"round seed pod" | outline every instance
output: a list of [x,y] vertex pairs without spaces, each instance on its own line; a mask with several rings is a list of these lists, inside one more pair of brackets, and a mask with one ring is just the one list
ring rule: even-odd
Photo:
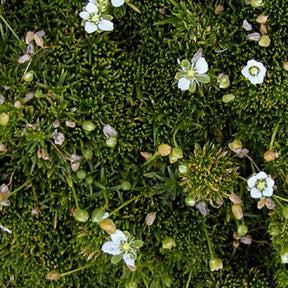
[[161,144],[160,144],[158,148],[158,152],[159,152],[161,156],[166,156],[170,154],[172,150],[172,147],[170,145],[163,143]]
[[128,181],[123,181],[121,184],[121,186],[122,190],[127,191],[129,191],[130,190],[132,186],[130,182]]
[[78,207],[74,213],[74,215],[73,215],[75,219],[76,220],[80,222],[86,222],[89,218],[89,214],[86,210],[80,209]]
[[96,208],[92,213],[91,218],[93,223],[94,222],[99,223],[103,221],[103,216],[105,212],[104,210],[100,208]]
[[90,132],[96,129],[96,125],[91,121],[84,121],[82,124],[83,131],[84,129],[86,132]]
[[112,220],[108,218],[106,219],[105,219],[101,221],[99,226],[110,235],[115,233],[116,231],[116,226]]
[[241,237],[246,235],[248,231],[248,227],[244,224],[242,224],[238,226],[237,231],[237,232]]
[[34,76],[33,71],[30,71],[24,74],[26,75],[23,76],[23,80],[26,82],[31,82],[33,80]]
[[10,119],[10,116],[6,113],[4,112],[0,114],[0,125],[5,126],[7,125]]
[[221,259],[219,258],[212,258],[214,259],[210,259],[209,262],[209,266],[211,271],[216,271],[222,269],[223,269],[223,263]]
[[234,216],[237,220],[241,220],[243,217],[243,213],[242,209],[240,205],[236,204],[237,205],[233,205],[232,208],[232,212]]

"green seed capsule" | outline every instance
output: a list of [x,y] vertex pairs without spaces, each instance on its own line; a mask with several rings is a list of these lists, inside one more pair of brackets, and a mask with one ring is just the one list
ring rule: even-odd
[[86,178],[87,174],[85,170],[78,170],[76,176],[77,174],[77,178],[81,180],[82,180]]
[[196,199],[192,198],[194,197],[188,196],[185,198],[185,203],[186,205],[191,207],[195,206],[197,202]]
[[85,180],[87,184],[91,185],[93,182],[93,177],[90,175],[86,177]]
[[29,82],[31,82],[33,80],[34,76],[33,72],[31,71],[27,72],[23,77],[24,81]]
[[86,132],[90,132],[96,129],[96,125],[91,121],[84,121],[82,124],[83,131],[84,129]]
[[93,156],[93,151],[89,149],[84,149],[86,150],[83,150],[82,154],[85,159],[87,160],[91,160]]
[[113,136],[108,138],[107,137],[106,142],[107,146],[112,148],[116,146],[117,144],[117,137],[115,136]]
[[103,216],[105,212],[104,210],[100,208],[96,208],[92,213],[91,220],[92,218],[92,222],[95,222],[99,224],[103,219]]
[[285,218],[283,219],[288,219],[288,207],[283,207],[282,210],[282,216]]
[[0,125],[5,126],[8,124],[10,118],[8,114],[6,113],[1,113],[0,116]]
[[89,215],[87,211],[82,209],[79,209],[78,207],[74,213],[74,217],[76,221],[82,222],[86,222],[89,218]]
[[264,4],[262,0],[251,0],[251,5],[253,8],[257,8],[263,6],[263,4]]
[[131,183],[128,181],[123,181],[121,184],[121,188],[125,191],[129,191],[131,188]]
[[248,231],[248,227],[244,224],[242,224],[238,226],[237,231],[237,232],[241,237],[246,235]]
[[212,271],[216,271],[222,269],[223,269],[223,263],[221,259],[219,258],[214,258],[209,261],[210,270]]

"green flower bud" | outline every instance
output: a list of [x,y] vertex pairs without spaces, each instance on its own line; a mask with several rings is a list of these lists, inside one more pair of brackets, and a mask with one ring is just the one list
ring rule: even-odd
[[123,181],[121,184],[121,188],[125,191],[129,191],[131,188],[131,183],[128,181]]
[[103,216],[105,212],[104,210],[100,208],[96,208],[92,213],[91,218],[93,223],[94,222],[95,222],[99,224],[101,221],[102,223],[103,217]]
[[189,171],[189,167],[185,164],[180,164],[178,168],[178,171],[180,175],[186,175]]
[[89,215],[87,211],[82,209],[77,208],[73,215],[76,221],[82,222],[86,222],[89,218]]
[[84,121],[82,124],[83,131],[84,129],[86,132],[90,132],[96,129],[96,125],[91,121]]
[[265,3],[261,0],[251,0],[251,5],[253,8],[257,8],[263,6],[264,4]]
[[282,210],[282,215],[284,219],[288,219],[288,207],[283,207]]
[[230,85],[230,80],[228,75],[220,74],[217,79],[217,80],[219,84],[219,88],[225,89],[229,87]]
[[227,103],[234,100],[235,98],[236,97],[232,94],[226,94],[222,97],[222,101],[225,103]]
[[113,136],[108,138],[107,137],[106,142],[107,146],[112,148],[116,146],[117,144],[117,137],[115,136]]
[[77,178],[81,180],[82,180],[86,178],[87,174],[85,170],[78,170],[76,176],[77,174]]
[[185,199],[185,203],[186,205],[191,207],[195,206],[197,202],[196,199],[190,196],[187,196]]
[[238,226],[237,231],[237,232],[241,237],[246,235],[248,231],[248,227],[244,224],[242,224]]
[[85,180],[88,185],[91,185],[93,182],[93,177],[90,175],[86,177]]
[[171,154],[169,154],[169,159],[171,164],[175,162],[179,159],[182,159],[183,157],[183,153],[182,149],[178,147],[174,147],[172,150]]
[[85,159],[87,160],[91,160],[93,156],[93,151],[89,149],[84,149],[86,150],[83,150],[82,154]]
[[176,244],[173,238],[169,237],[165,238],[162,242],[162,247],[163,249],[167,249],[169,250],[173,248],[174,247],[176,247]]
[[24,81],[29,82],[31,82],[33,80],[34,76],[33,72],[31,71],[27,72],[23,77]]
[[7,113],[3,112],[5,113],[1,113],[0,116],[0,125],[5,126],[8,124],[10,117]]
[[210,270],[212,271],[216,271],[222,269],[223,269],[223,263],[221,259],[219,258],[214,258],[209,261]]

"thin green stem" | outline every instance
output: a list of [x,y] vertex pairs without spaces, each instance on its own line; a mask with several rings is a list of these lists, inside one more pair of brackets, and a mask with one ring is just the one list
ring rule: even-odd
[[22,79],[22,81],[29,68],[32,62],[32,59],[31,59],[28,64],[23,74]]
[[251,165],[253,172],[254,174],[255,172],[255,171],[254,167],[255,166],[258,171],[260,172],[260,169],[259,168],[251,157],[247,155],[244,156],[247,157],[251,162],[252,164],[253,162],[254,166],[253,165]]
[[175,147],[178,147],[178,145],[176,141],[176,135],[181,126],[180,123],[177,128],[175,130],[172,137],[173,141]]
[[278,123],[276,125],[273,131],[273,132],[270,143],[269,148],[269,150],[272,150],[273,148],[274,143],[276,135],[278,131],[280,123],[282,120],[281,118]]
[[192,269],[191,272],[189,274],[187,282],[185,288],[189,288],[189,284],[190,284],[192,276]]
[[72,180],[71,175],[66,175],[65,177],[69,187],[72,189],[73,196],[75,203],[77,209],[81,208],[79,206],[77,197],[74,185]]
[[141,197],[143,196],[141,195],[137,195],[139,196],[135,196],[135,197],[130,199],[118,207],[118,208],[114,210],[110,213],[109,212],[109,216],[110,216],[116,213],[121,209],[126,206],[130,203],[140,198]]
[[207,242],[208,246],[211,259],[215,258],[214,257],[212,248],[212,244],[208,234],[207,228],[206,228],[205,224],[203,224],[203,228]]
[[84,266],[77,268],[73,270],[68,271],[63,273],[60,273],[61,277],[66,276],[71,274],[85,269],[93,265],[95,263],[92,263],[88,264]]
[[20,39],[13,29],[1,14],[0,13],[0,18],[5,24],[8,28],[18,41],[22,43],[21,39]]
[[102,191],[105,201],[105,205],[104,203],[103,209],[106,210],[108,206],[108,202],[109,202],[106,192],[106,191],[104,188]]
[[7,195],[3,200],[7,199],[19,191],[32,181],[33,178],[31,178],[25,182],[20,186],[11,192],[12,193],[7,194]]
[[247,182],[247,179],[239,175],[238,174],[238,178],[239,178],[244,181]]
[[284,201],[288,202],[288,200],[279,196],[278,196],[274,194],[272,197],[279,206],[280,206],[283,210],[284,206],[278,199],[280,199]]
[[150,163],[151,162],[159,156],[160,156],[160,154],[158,151],[154,153],[155,154],[151,156],[142,166],[143,167]]

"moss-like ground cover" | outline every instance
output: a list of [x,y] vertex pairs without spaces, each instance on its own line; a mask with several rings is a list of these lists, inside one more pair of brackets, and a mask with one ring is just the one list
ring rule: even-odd
[[[95,1],[99,8],[106,4],[105,13],[113,16],[114,30],[87,34],[83,26],[87,21],[78,16],[88,4],[80,1],[2,0],[0,6],[0,179],[0,229],[0,287],[186,287],[256,287],[288,287],[287,265],[288,261],[288,166],[287,159],[288,39],[288,2],[284,0],[218,1],[135,0],[114,8],[109,1]],[[252,58],[266,68],[266,74],[255,85],[241,71]],[[130,232],[115,244],[121,251],[109,256],[103,245],[115,237],[116,229]],[[209,65],[201,73],[196,67],[201,55]],[[179,89],[181,76],[190,81],[190,90]],[[102,220],[103,212],[109,212],[109,218]],[[249,73],[258,73],[260,68],[254,67]]]

